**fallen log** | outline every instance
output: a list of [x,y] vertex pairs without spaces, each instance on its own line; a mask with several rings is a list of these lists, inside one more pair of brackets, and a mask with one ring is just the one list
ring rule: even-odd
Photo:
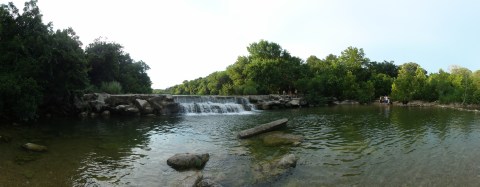
[[260,125],[256,127],[241,131],[238,133],[238,137],[241,139],[247,138],[250,137],[263,133],[271,131],[284,127],[288,121],[288,119],[284,118],[282,119],[281,119],[264,124]]

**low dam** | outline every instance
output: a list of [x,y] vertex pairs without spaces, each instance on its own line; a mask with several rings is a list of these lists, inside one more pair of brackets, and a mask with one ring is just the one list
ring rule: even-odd
[[257,110],[265,110],[281,108],[301,107],[307,104],[302,98],[292,98],[287,96],[271,95],[237,96],[201,96],[179,95],[157,94],[130,94],[114,95],[103,93],[95,93],[91,94],[85,94],[82,99],[74,103],[81,117],[102,115],[107,116],[111,114],[126,115],[173,115],[184,114],[188,115],[195,114],[240,114]]

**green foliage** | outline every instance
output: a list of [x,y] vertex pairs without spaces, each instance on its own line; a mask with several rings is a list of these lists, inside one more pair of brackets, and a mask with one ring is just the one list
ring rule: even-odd
[[122,92],[122,87],[120,83],[116,81],[112,81],[110,82],[102,82],[100,88],[100,92],[103,92],[111,94],[121,94]]
[[[135,62],[120,50],[121,46],[116,44],[94,47],[96,43],[86,48],[98,50],[94,52],[90,51],[86,54],[82,48],[82,44],[73,29],[68,29],[53,31],[51,23],[45,25],[42,21],[42,16],[36,0],[26,2],[22,14],[12,3],[0,5],[0,114],[0,118],[10,120],[30,120],[36,118],[39,113],[64,114],[70,114],[74,113],[73,101],[87,90],[94,90],[90,84],[90,80],[98,88],[102,82],[119,81],[127,92],[151,93],[150,80],[146,73],[149,68],[143,61]],[[114,61],[120,64],[110,63]]]
[[131,59],[129,54],[123,51],[123,46],[113,42],[108,42],[97,39],[96,41],[88,46],[85,51],[87,60],[91,70],[88,73],[90,79],[92,84],[98,87],[100,87],[103,82],[107,82],[116,81],[120,83],[125,93],[152,93],[151,85],[151,81],[146,72],[150,67],[142,61],[135,62],[133,59]]
[[392,98],[400,101],[404,103],[407,103],[413,99],[418,99],[422,98],[422,89],[424,88],[426,81],[426,71],[417,64],[412,62],[401,65],[399,70],[398,77],[394,81],[392,87]]

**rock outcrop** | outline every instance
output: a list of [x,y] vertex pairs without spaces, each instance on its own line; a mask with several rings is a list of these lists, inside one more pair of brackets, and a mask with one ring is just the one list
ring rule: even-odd
[[202,169],[205,165],[206,163],[209,159],[209,155],[208,153],[202,154],[182,153],[178,153],[180,154],[176,154],[168,159],[167,162],[168,165],[177,170],[199,169]]
[[275,95],[271,94],[273,95],[254,95],[248,96],[249,102],[255,104],[257,109],[264,110],[268,110],[286,108],[297,108],[305,106],[309,105],[308,104],[306,100],[300,97],[294,97],[287,95]]
[[291,168],[297,167],[296,166],[296,165],[298,158],[293,154],[288,154],[281,157],[281,158],[266,162],[261,163],[254,166],[253,169],[254,177],[256,182],[264,182],[272,178],[283,174],[289,170]]
[[242,139],[245,138],[251,137],[259,134],[275,130],[286,126],[288,119],[284,118],[285,119],[280,119],[269,123],[263,124],[253,128],[241,131],[238,133],[238,137]]
[[104,93],[95,93],[93,94],[85,94],[82,99],[75,102],[79,116],[84,117],[93,116],[97,116],[97,114],[102,114],[102,116],[117,115],[132,115],[130,116],[157,114],[158,115],[168,115],[177,114],[180,110],[180,105],[174,101],[173,96],[169,95],[155,94],[134,94],[112,95]]

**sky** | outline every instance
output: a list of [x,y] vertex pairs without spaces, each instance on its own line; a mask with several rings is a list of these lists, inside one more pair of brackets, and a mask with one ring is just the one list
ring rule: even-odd
[[[451,65],[458,65],[474,71],[480,70],[480,1],[472,0],[299,0],[134,0],[39,0],[38,5],[43,15],[44,23],[53,22],[54,29],[65,29],[72,26],[85,47],[99,37],[121,44],[126,52],[136,61],[142,60],[150,66],[148,73],[155,89],[163,89],[190,80],[206,76],[216,71],[222,71],[235,62],[238,56],[248,55],[247,46],[262,39],[279,44],[293,55],[305,60],[312,55],[323,58],[329,54],[338,55],[349,46],[363,48],[367,57],[373,61],[393,61],[398,65],[408,62],[416,62],[430,73],[436,72],[440,69],[448,70]],[[21,10],[25,0],[0,0],[1,4],[12,2]]]

